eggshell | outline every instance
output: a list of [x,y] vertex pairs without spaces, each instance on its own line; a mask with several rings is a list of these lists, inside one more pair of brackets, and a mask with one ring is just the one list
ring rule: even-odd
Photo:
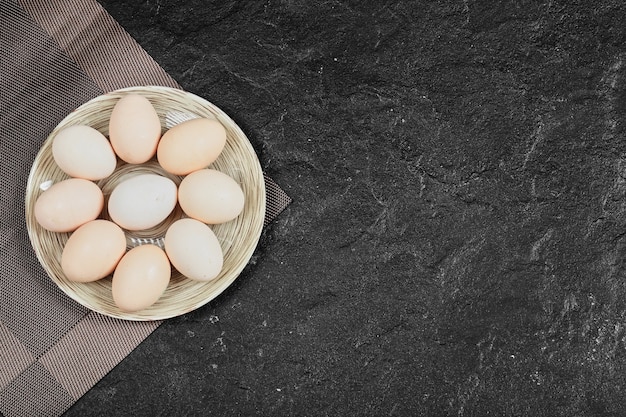
[[53,158],[61,170],[73,177],[91,180],[97,180],[105,178],[112,174],[116,166],[116,156],[111,145],[104,135],[92,127],[84,125],[74,125],[59,131],[53,140],[52,149]]
[[129,312],[142,310],[154,304],[162,295],[169,283],[171,276],[171,267],[165,252],[157,246],[150,244],[146,244],[134,248],[128,251],[119,262],[113,274],[112,283],[112,294],[114,302],[121,310]]
[[158,145],[157,156],[158,161],[165,170],[176,175],[186,175],[196,170],[207,167],[221,154],[226,142],[226,130],[218,120],[203,118],[197,118],[186,121],[175,126],[164,133]]
[[191,173],[184,178],[178,187],[178,198],[180,206],[188,216],[208,224],[217,224],[226,222],[235,218],[242,212],[245,201],[243,191],[237,182],[231,177],[219,171],[211,169],[203,169]]
[[116,154],[124,161],[133,164],[138,164],[146,162],[155,155],[157,147],[161,134],[161,124],[157,113],[148,99],[138,94],[130,94],[121,98],[115,105],[111,113],[109,121],[109,139]]
[[71,178],[54,184],[37,198],[34,207],[34,215],[37,222],[44,228],[53,232],[71,232],[89,221],[96,219],[101,213],[104,203],[104,197],[100,188],[93,182],[85,179]]
[[199,281],[209,281],[215,279],[221,271],[223,266],[223,253],[217,237],[209,226],[197,220],[189,218],[185,218],[176,221],[168,228],[164,240],[165,250],[172,265],[182,274],[188,278]]
[[101,219],[96,219],[81,226],[71,234],[64,247],[61,259],[61,267],[68,279],[77,282],[91,282],[105,277],[112,273],[126,250],[126,240],[125,235],[121,228],[112,222]]
[[113,190],[108,200],[108,213],[112,220],[124,229],[131,230],[139,230],[148,229],[157,225],[168,217],[176,205],[177,197],[177,188],[175,183],[168,178],[155,174],[139,174],[128,178],[119,183]]

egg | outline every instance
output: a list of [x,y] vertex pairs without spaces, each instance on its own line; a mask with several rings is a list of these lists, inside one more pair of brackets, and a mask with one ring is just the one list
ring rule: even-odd
[[157,152],[157,159],[162,168],[175,175],[186,175],[196,170],[207,167],[221,154],[226,142],[226,132],[224,126],[217,120],[205,118],[196,118],[181,123],[173,127],[164,133],[158,145]]
[[171,267],[166,254],[162,249],[155,245],[145,244],[129,250],[120,260],[113,274],[112,283],[112,295],[114,303],[123,311],[132,312],[144,309],[152,305],[160,298],[170,282],[171,274]]
[[183,211],[190,217],[209,224],[217,224],[226,222],[235,218],[242,212],[245,202],[243,190],[233,178],[219,171],[212,169],[202,169],[191,173],[182,180],[178,189],[178,201]]
[[100,188],[93,182],[85,179],[75,178],[70,178],[55,184],[39,195],[34,205],[34,216],[37,222],[44,228],[53,232],[71,232],[89,221],[96,219],[100,214],[104,205],[104,197]]
[[122,180],[113,190],[109,198],[107,207],[110,218],[122,228],[133,231],[148,229],[157,225],[167,218],[174,208],[177,201],[177,186],[171,179],[155,174],[145,173],[147,174],[138,174]]
[[189,218],[184,218],[178,220],[169,226],[164,239],[164,247],[171,264],[182,274],[190,279],[200,281],[209,281],[214,279],[220,274],[224,262],[222,249],[217,237],[209,226],[197,220]]
[[82,225],[72,233],[65,244],[61,258],[61,267],[67,278],[72,281],[79,282],[91,282],[105,277],[112,273],[126,250],[126,240],[125,235],[121,228],[112,222],[101,219],[96,219]]
[[158,143],[161,136],[161,124],[157,113],[150,101],[146,97],[136,94],[130,94],[121,98],[115,105],[111,113],[109,121],[109,139],[116,154],[124,161],[131,164],[140,164],[146,162],[155,155]]
[[74,125],[63,129],[55,135],[52,145],[52,155],[59,168],[71,177],[82,178],[90,180],[97,180],[105,178],[112,174],[116,166],[117,159],[112,147],[104,135],[92,127],[84,125]]

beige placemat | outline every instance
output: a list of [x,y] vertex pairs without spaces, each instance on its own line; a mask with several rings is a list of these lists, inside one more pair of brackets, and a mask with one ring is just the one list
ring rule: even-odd
[[[69,112],[90,99],[108,91],[135,85],[160,85],[181,88],[117,23],[95,0],[1,0],[0,5],[0,176],[2,182],[0,238],[0,413],[5,416],[59,416],[65,411],[159,326],[161,322],[131,322],[114,319],[91,312],[65,296],[46,275],[37,260],[29,241],[24,218],[24,195],[30,167],[42,143],[51,131]],[[292,201],[281,188],[266,175],[267,199],[266,226]]]

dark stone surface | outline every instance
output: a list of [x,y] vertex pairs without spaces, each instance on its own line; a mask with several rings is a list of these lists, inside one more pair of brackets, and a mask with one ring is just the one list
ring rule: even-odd
[[257,150],[264,169],[295,201],[266,231],[252,263],[230,289],[203,309],[165,323],[67,412],[67,416],[111,415],[320,416],[622,416],[626,409],[626,169],[625,112],[626,4],[620,0],[578,1],[264,1],[149,0],[138,2],[104,0],[100,2],[183,87],[216,103],[240,124]]

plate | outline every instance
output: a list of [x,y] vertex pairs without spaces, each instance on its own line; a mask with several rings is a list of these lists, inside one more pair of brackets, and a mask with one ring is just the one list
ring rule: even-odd
[[[187,313],[207,304],[232,284],[248,263],[256,248],[262,231],[266,206],[265,185],[263,173],[256,153],[245,134],[227,114],[209,101],[191,93],[167,87],[153,86],[142,86],[117,90],[97,97],[83,104],[60,122],[43,143],[31,167],[25,197],[25,215],[28,234],[37,258],[48,275],[63,292],[82,305],[101,314],[120,319],[142,321],[167,319]],[[175,125],[186,120],[201,117],[217,119],[225,127],[227,134],[226,144],[220,156],[209,166],[230,176],[238,182],[244,192],[245,204],[242,212],[236,219],[225,223],[211,226],[221,244],[224,255],[224,265],[220,274],[213,281],[201,282],[190,280],[174,269],[169,286],[157,302],[144,310],[129,313],[119,309],[113,301],[111,291],[111,276],[89,283],[79,283],[68,281],[60,267],[62,250],[71,233],[50,232],[41,227],[34,218],[34,205],[39,195],[56,182],[69,178],[55,163],[52,154],[52,142],[60,130],[73,125],[89,125],[108,137],[108,121],[112,110],[117,101],[127,94],[139,94],[144,96],[152,103],[160,119],[163,132]],[[131,165],[120,161],[115,171],[110,177],[96,182],[105,194],[105,208],[108,196],[119,179],[133,173],[156,173],[170,178],[178,185],[183,177],[171,175],[163,170],[154,158],[145,164]],[[147,243],[153,243],[162,247],[163,238],[169,224],[185,215],[178,205],[173,213],[163,222],[153,228],[136,232],[126,232],[127,248]],[[104,209],[100,217],[108,218]]]

